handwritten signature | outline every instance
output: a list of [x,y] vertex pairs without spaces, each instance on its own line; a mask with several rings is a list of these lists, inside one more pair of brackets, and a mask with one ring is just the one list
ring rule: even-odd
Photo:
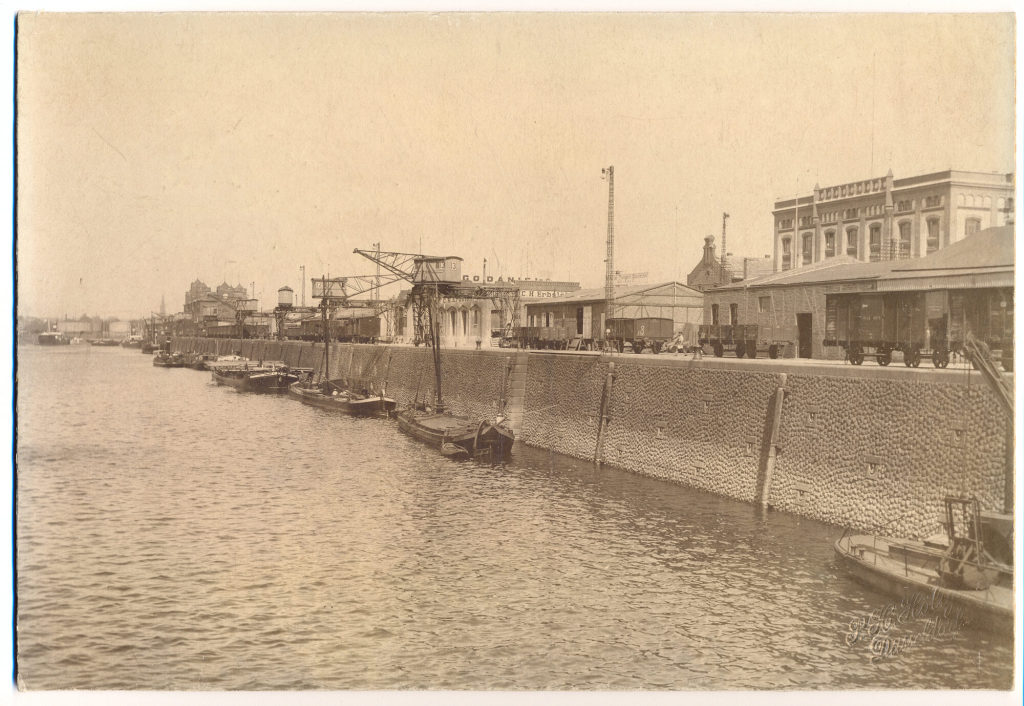
[[[936,587],[929,594],[916,591],[897,602],[890,603],[866,616],[861,616],[851,620],[845,638],[846,645],[852,647],[860,643],[868,646],[871,653],[871,663],[877,663],[885,659],[899,656],[914,646],[926,640],[954,638],[969,622],[962,606],[956,604],[940,595]],[[924,623],[911,633],[898,636],[890,633],[895,628],[919,624],[923,619]]]

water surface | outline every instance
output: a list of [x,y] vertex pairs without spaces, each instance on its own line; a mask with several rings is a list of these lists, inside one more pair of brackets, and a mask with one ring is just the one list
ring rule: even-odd
[[945,637],[930,636],[924,619],[893,628],[892,637],[918,637],[901,655],[874,661],[867,639],[848,645],[849,624],[893,602],[845,577],[833,561],[832,546],[842,529],[778,513],[762,514],[748,505],[519,445],[505,466],[450,461],[401,434],[393,422],[346,418],[282,397],[250,395],[211,384],[209,374],[185,369],[157,369],[137,350],[23,346],[19,351],[17,518],[18,668],[23,685],[32,689],[742,689],[1010,688],[1013,641],[963,629]]

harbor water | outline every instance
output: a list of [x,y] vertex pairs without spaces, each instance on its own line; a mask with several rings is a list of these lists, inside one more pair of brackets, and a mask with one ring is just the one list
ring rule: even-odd
[[518,445],[504,466],[449,460],[400,433],[392,421],[340,417],[282,396],[251,395],[212,384],[209,373],[156,367],[135,349],[21,346],[18,351],[18,446],[16,486],[17,652],[19,682],[27,689],[602,689],[1005,689],[1012,683],[1013,641],[926,615],[896,620],[898,600],[872,591],[843,574],[832,556],[841,529],[695,491],[681,486]]

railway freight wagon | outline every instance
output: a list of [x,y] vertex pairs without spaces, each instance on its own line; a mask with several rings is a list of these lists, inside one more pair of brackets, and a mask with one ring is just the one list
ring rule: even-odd
[[[380,317],[375,315],[370,317],[356,317],[332,320],[330,324],[330,329],[332,340],[340,342],[348,342],[367,343],[375,341],[379,337],[380,325]],[[297,333],[299,340],[312,341],[322,341],[324,337],[323,320],[315,318],[310,318],[302,321]],[[289,329],[289,337],[297,336],[293,329]]]
[[269,334],[269,326],[266,324],[247,324],[243,326],[236,324],[231,325],[211,326],[206,329],[206,336],[212,338],[240,339],[253,338],[266,338]]
[[590,326],[585,327],[583,335],[579,333],[582,326],[576,318],[552,318],[545,322],[549,325],[521,326],[513,330],[511,336],[501,341],[502,346],[534,349],[575,350],[597,350],[612,349],[623,352],[627,343],[636,354],[648,348],[657,354],[673,337],[673,319],[654,317],[640,317],[636,318],[620,317],[606,320],[607,332],[594,331],[597,337],[591,337]]
[[726,351],[732,350],[738,358],[756,358],[759,351],[765,352],[772,359],[776,359],[784,351],[789,340],[781,340],[772,335],[765,336],[759,335],[766,333],[773,334],[775,327],[769,327],[770,331],[765,331],[757,324],[705,324],[698,328],[698,344],[702,346],[710,345],[716,357],[722,357]]
[[642,318],[615,318],[607,319],[606,346],[623,353],[626,344],[629,344],[633,353],[640,353],[648,347],[656,354],[673,338],[673,320],[668,318],[646,317]]
[[872,356],[882,366],[888,366],[895,351],[902,352],[907,367],[918,367],[923,357],[930,357],[935,367],[946,368],[952,353],[961,353],[967,332],[984,342],[1001,358],[1004,369],[1011,371],[1013,366],[1013,291],[1008,288],[848,294],[827,294],[824,346],[841,346],[852,364],[859,365]]

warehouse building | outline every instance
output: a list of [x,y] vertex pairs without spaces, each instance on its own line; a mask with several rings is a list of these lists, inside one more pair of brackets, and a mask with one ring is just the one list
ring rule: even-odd
[[703,314],[703,294],[678,282],[657,283],[615,287],[611,316],[609,310],[604,288],[584,289],[553,299],[526,303],[526,326],[550,330],[543,332],[564,337],[581,348],[594,348],[604,340],[607,319],[665,318],[671,320],[673,333],[682,334],[687,341],[696,341],[696,332]]
[[[980,231],[923,258],[906,261],[894,260],[863,263],[851,257],[838,257],[705,292],[704,323],[713,326],[757,325],[757,339],[761,349],[775,344],[782,356],[794,357],[843,359],[846,353],[829,330],[829,297],[867,293],[938,292],[948,293],[954,309],[947,313],[945,327],[952,327],[958,322],[982,336],[995,339],[996,319],[1012,327],[1014,260],[1014,226],[1008,225]],[[926,344],[935,332],[929,328]]]

